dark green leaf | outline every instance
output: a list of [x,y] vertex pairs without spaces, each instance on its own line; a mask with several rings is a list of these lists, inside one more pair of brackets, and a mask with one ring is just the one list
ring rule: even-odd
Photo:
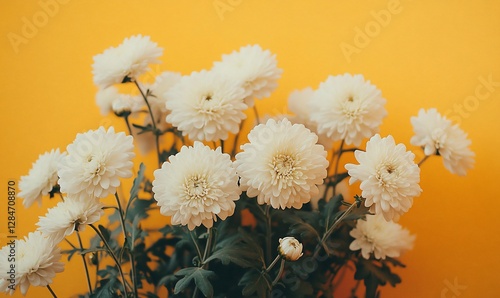
[[177,294],[181,292],[189,286],[194,279],[195,284],[206,297],[213,297],[213,289],[212,285],[209,280],[215,278],[216,276],[215,272],[207,270],[197,267],[190,267],[179,270],[175,275],[182,278],[176,283],[174,293]]
[[135,179],[134,180],[133,185],[130,191],[130,200],[134,200],[137,196],[139,192],[141,183],[144,179],[144,175],[145,167],[143,163],[141,163],[139,167],[139,170]]
[[243,296],[250,296],[257,292],[257,297],[266,297],[266,292],[267,294],[268,289],[271,289],[271,282],[270,278],[267,273],[256,270],[248,270],[243,276],[238,284],[240,286],[244,286],[242,292]]

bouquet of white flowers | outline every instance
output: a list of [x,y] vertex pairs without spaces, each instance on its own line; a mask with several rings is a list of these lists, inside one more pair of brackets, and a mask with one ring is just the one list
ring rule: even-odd
[[[424,158],[416,163],[414,154],[390,135],[384,137],[377,134],[386,112],[381,91],[362,76],[349,74],[330,76],[315,89],[309,88],[291,93],[288,103],[293,115],[278,115],[265,121],[260,117],[253,101],[269,97],[282,73],[273,54],[257,45],[245,46],[214,63],[212,68],[183,76],[174,72],[163,72],[150,85],[139,80],[156,63],[164,51],[147,37],[139,35],[125,39],[123,43],[94,57],[93,74],[98,90],[96,101],[103,114],[113,113],[125,121],[128,132],[118,132],[111,126],[82,133],[62,152],[56,149],[41,155],[28,174],[19,180],[20,195],[26,208],[36,202],[41,205],[45,196],[60,198],[60,202],[39,219],[36,231],[13,243],[17,251],[16,275],[8,275],[10,245],[0,249],[0,291],[12,293],[18,289],[25,295],[30,286],[46,286],[55,298],[57,290],[50,287],[53,277],[65,269],[60,255],[81,256],[85,270],[81,278],[88,284],[88,292],[80,297],[159,297],[162,287],[167,288],[169,297],[332,297],[347,267],[355,270],[352,297],[356,295],[361,280],[365,283],[365,297],[378,297],[378,287],[388,283],[394,286],[402,281],[391,269],[405,266],[395,258],[413,247],[414,237],[396,221],[411,208],[414,198],[420,195],[420,165],[430,156],[439,155],[448,171],[464,176],[474,161],[466,134],[434,109],[422,110],[411,120],[415,133],[410,143],[423,149]],[[129,192],[123,197],[122,180],[132,177],[137,152],[134,142],[143,155],[153,150],[159,163],[153,177],[145,177],[145,165],[141,162]],[[137,90],[135,94],[122,94],[117,84],[134,84]],[[146,224],[152,212],[164,214],[166,221]],[[81,238],[80,233],[88,226],[96,233],[92,239]],[[351,195],[346,179],[351,184],[359,181],[360,194]],[[356,163],[341,164],[341,157],[353,153]],[[108,196],[115,196],[116,204],[110,207],[101,201]],[[365,150],[358,148],[367,139]],[[245,121],[250,116],[257,122]]]

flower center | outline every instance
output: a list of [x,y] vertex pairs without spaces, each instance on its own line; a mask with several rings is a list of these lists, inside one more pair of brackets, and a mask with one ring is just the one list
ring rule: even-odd
[[100,176],[104,174],[105,170],[105,163],[100,161],[94,156],[93,157],[92,155],[87,158],[87,162],[84,167],[85,167],[85,172],[87,175],[87,179],[92,179],[96,177],[96,176]]
[[203,96],[203,100],[205,101],[209,101],[212,100],[213,95],[209,93],[209,94]]
[[362,112],[362,108],[359,106],[359,102],[355,101],[355,97],[352,95],[348,95],[346,100],[343,105],[342,110],[343,114],[352,120],[357,119]]
[[184,190],[187,197],[191,200],[205,200],[209,190],[208,184],[205,177],[204,177],[200,175],[194,175],[187,179],[186,180],[184,184]]
[[431,137],[434,142],[435,149],[438,150],[442,148],[444,144],[444,139],[446,135],[444,130],[439,128],[432,131]]
[[276,179],[290,179],[296,169],[295,164],[295,159],[292,157],[288,155],[283,154],[279,154],[275,156],[274,155],[272,164],[274,172]]
[[379,182],[381,185],[385,186],[393,183],[397,178],[397,168],[392,164],[383,164],[376,172],[376,178]]

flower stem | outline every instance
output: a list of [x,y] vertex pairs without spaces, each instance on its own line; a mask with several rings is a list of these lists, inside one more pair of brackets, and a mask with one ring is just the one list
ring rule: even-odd
[[335,229],[341,222],[353,209],[357,205],[356,201],[349,206],[349,207],[332,225],[326,232],[323,236],[314,253],[313,258],[316,258],[319,252],[321,247],[324,247],[326,241]]
[[[135,258],[133,252],[134,243],[129,244],[132,249],[129,249],[128,252],[130,257],[132,276],[132,283],[135,296],[136,297],[138,297],[138,294],[136,278],[136,271]],[[122,230],[124,238],[125,243],[128,243],[127,236],[125,221],[123,214],[123,210],[121,204],[121,202],[119,198],[118,193],[115,193],[115,197],[117,202],[118,210],[120,217],[120,221],[122,226]]]
[[129,120],[128,116],[129,118],[128,114],[127,116],[123,117],[127,126],[129,134],[130,135],[132,135],[132,132]]
[[[82,258],[84,266],[87,282],[87,284],[90,295],[93,293],[90,279],[88,267],[84,254],[80,254]],[[76,233],[80,247],[81,252],[84,250],[83,247],[82,241],[78,230],[76,230]]]
[[52,295],[52,297],[57,298],[57,296],[50,286],[51,285],[48,285],[46,286],[49,291]]
[[193,242],[196,249],[197,253],[199,259],[202,260],[202,256],[201,251],[199,247],[198,243],[194,235],[193,236],[194,231],[189,231],[189,234]]
[[270,210],[271,206],[267,204],[265,212],[266,220],[266,262],[269,262],[271,259],[271,255],[272,231],[272,223],[271,219]]
[[281,255],[278,254],[271,264],[267,267],[266,272],[269,273],[270,271],[281,258],[282,258]]
[[430,156],[430,155],[426,155],[418,164],[419,168]]
[[253,109],[256,119],[257,123],[257,125],[260,124],[260,120],[257,108],[254,104]]
[[112,258],[117,266],[121,277],[123,282],[123,286],[125,297],[128,297],[128,293],[126,285],[126,279],[125,279],[121,265],[115,255],[108,243],[98,229],[92,224],[90,224],[90,226],[102,240],[109,254]]
[[138,80],[134,80],[134,84],[136,85],[146,104],[150,115],[153,128],[153,132],[155,136],[156,149],[157,153],[158,161],[159,166],[161,167],[161,155],[159,145],[159,135],[157,129],[155,120],[152,109],[146,96],[140,87],[137,81]]
[[239,131],[238,132],[235,136],[231,153],[231,157],[234,157],[236,155],[238,140],[241,133],[240,133],[243,127],[243,125],[245,121],[245,119],[243,119],[240,123],[239,127]]
[[336,194],[336,190],[338,169],[339,162],[341,158],[343,152],[343,147],[346,141],[342,140],[338,152],[338,156],[336,160],[333,179],[336,179],[334,180],[333,191],[333,196],[337,195]]
[[278,282],[280,279],[284,269],[285,263],[285,259],[282,259],[280,266],[280,268],[277,274],[275,279],[274,280],[273,279],[272,286],[275,286]]
[[[208,237],[204,252],[202,262],[203,264],[208,257],[209,257],[211,250],[213,235],[213,230],[212,228],[208,228]],[[209,264],[204,264],[203,267],[205,270],[208,265]]]

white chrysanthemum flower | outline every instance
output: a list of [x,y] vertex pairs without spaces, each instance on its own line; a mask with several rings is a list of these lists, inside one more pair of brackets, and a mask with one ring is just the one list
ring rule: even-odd
[[[30,286],[39,286],[44,287],[50,284],[57,273],[64,271],[64,263],[59,261],[61,257],[60,249],[54,245],[52,240],[44,236],[39,232],[31,232],[28,236],[21,240],[16,240],[14,245],[8,244],[0,250],[0,287],[0,291],[12,294],[16,292],[9,287],[13,278],[16,288],[20,288],[21,294],[25,296]],[[6,261],[12,256],[11,250],[15,250],[15,261],[16,263],[15,274],[10,274],[10,262]]]
[[18,196],[24,199],[23,204],[27,209],[36,201],[40,207],[42,202],[42,196],[47,195],[51,192],[53,188],[58,182],[57,168],[59,163],[65,155],[65,153],[60,153],[59,149],[52,150],[43,154],[38,157],[37,161],[33,163],[28,175],[21,177],[19,183],[20,192],[19,192]]
[[58,243],[75,231],[83,231],[87,225],[97,222],[105,212],[101,209],[105,206],[97,200],[99,199],[87,199],[83,200],[70,197],[66,197],[64,202],[60,202],[54,207],[49,209],[45,215],[39,217],[38,228],[44,235],[49,237],[54,240],[54,243]]
[[289,261],[295,261],[299,259],[303,254],[302,252],[303,246],[298,240],[293,237],[285,237],[279,239],[279,243],[278,250],[281,256],[285,259]]
[[153,191],[161,212],[164,216],[171,216],[171,224],[187,225],[190,231],[202,224],[209,229],[218,218],[224,220],[234,213],[235,205],[234,201],[238,200],[241,193],[238,183],[238,177],[228,154],[222,153],[220,147],[214,151],[200,142],[195,142],[193,147],[183,146],[180,152],[170,157],[168,162],[163,163],[162,168],[154,171]]
[[229,132],[236,134],[239,130],[241,121],[246,118],[244,111],[248,107],[243,101],[246,95],[245,90],[233,81],[227,79],[217,75],[212,72],[203,71],[201,72],[194,72],[189,76],[184,77],[166,94],[167,98],[166,105],[167,109],[171,111],[165,120],[180,130],[183,135],[188,135],[191,140],[198,141],[214,141],[227,139]]
[[388,114],[384,107],[386,101],[381,95],[381,91],[374,86],[361,75],[343,74],[345,75],[332,76],[328,77],[326,81],[320,84],[311,101],[311,119],[318,124],[318,132],[326,135],[333,140],[344,140],[347,145],[353,144],[358,147],[364,138],[368,138],[377,133],[384,117]]
[[105,116],[109,114],[113,109],[112,108],[113,102],[121,96],[119,93],[117,88],[113,86],[110,86],[110,87],[99,89],[97,93],[96,94],[96,103],[99,108],[102,115]]
[[423,147],[425,155],[427,156],[436,154],[442,156],[444,164],[447,170],[454,174],[464,176],[468,170],[472,168],[474,163],[474,153],[468,148],[472,142],[467,138],[467,134],[456,125],[452,125],[451,121],[439,114],[436,109],[430,109],[427,111],[421,109],[417,117],[412,117],[411,120],[415,134],[411,139],[411,144],[417,146]]
[[114,127],[110,127],[106,132],[105,127],[101,127],[97,130],[91,130],[85,133],[77,135],[73,143],[67,146],[68,155],[64,158],[60,164],[58,172],[60,178],[59,182],[62,192],[81,198],[86,199],[97,197],[102,198],[114,193],[120,184],[120,178],[128,178],[132,176],[132,160],[135,156],[132,136],[126,136],[124,132],[115,133]]
[[396,220],[412,206],[414,197],[419,196],[422,190],[419,185],[420,177],[420,169],[414,162],[415,155],[411,152],[407,151],[404,144],[400,144],[396,145],[392,136],[382,138],[377,134],[366,143],[366,152],[355,150],[355,156],[360,165],[346,164],[345,167],[351,177],[349,181],[351,184],[359,180],[361,184],[362,195],[365,199],[365,207],[370,207],[371,212],[377,214],[382,214],[386,220]]
[[350,231],[350,235],[354,238],[349,247],[351,250],[356,251],[361,249],[361,254],[365,259],[369,259],[371,254],[373,253],[376,259],[384,259],[387,257],[395,258],[396,257],[400,257],[402,253],[412,249],[416,235],[411,235],[407,229],[402,228],[402,226],[392,221],[387,221],[380,215],[367,215],[365,220],[358,220],[355,228]]
[[112,103],[112,109],[116,116],[121,116],[126,113],[128,114],[133,113],[139,112],[145,104],[143,98],[140,96],[134,96],[125,94],[121,94],[120,96],[115,99]]
[[296,90],[291,93],[288,99],[288,108],[296,115],[288,119],[293,123],[298,123],[302,124],[307,128],[318,135],[318,143],[324,146],[326,150],[331,149],[333,144],[333,140],[328,137],[325,133],[318,133],[317,123],[311,120],[311,113],[310,102],[314,94],[314,90],[310,88],[306,88],[302,90]]
[[102,53],[94,56],[93,72],[94,78],[94,83],[102,88],[105,88],[115,84],[121,83],[128,80],[136,80],[137,77],[149,70],[149,64],[158,64],[161,62],[157,59],[163,54],[163,49],[158,47],[157,44],[151,41],[149,36],[138,35],[127,38],[117,47],[113,47],[109,48]]
[[242,188],[247,191],[248,197],[257,197],[259,204],[269,204],[274,208],[300,208],[318,193],[318,185],[323,183],[323,179],[327,176],[327,170],[328,162],[326,158],[327,153],[322,145],[316,144],[317,136],[301,124],[292,124],[287,118],[277,122],[273,119],[269,119],[266,124],[262,124],[254,127],[248,136],[250,142],[241,146],[243,152],[237,153],[235,163],[237,171],[241,178],[240,183]]
[[254,98],[261,99],[270,96],[271,92],[276,89],[278,80],[281,76],[282,70],[277,67],[277,63],[276,56],[272,54],[269,50],[264,50],[258,45],[250,45],[241,47],[239,51],[234,51],[230,54],[226,54],[222,56],[222,61],[215,62],[212,70],[232,80],[237,81],[240,85],[244,87],[248,95],[245,99],[245,103],[251,107],[254,103]]
[[[181,81],[182,77],[180,73],[168,71],[163,72],[155,78],[155,82],[151,85],[149,89],[152,94],[147,98],[153,110],[157,110],[163,113],[167,113],[166,103],[167,99],[166,93],[174,86]],[[162,118],[163,122],[166,120]]]

